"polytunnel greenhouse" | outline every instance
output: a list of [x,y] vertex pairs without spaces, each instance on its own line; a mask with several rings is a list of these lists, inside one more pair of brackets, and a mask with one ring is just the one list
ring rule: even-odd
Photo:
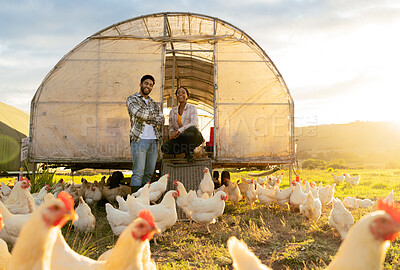
[[[85,167],[131,168],[132,157],[130,152],[129,135],[130,124],[126,104],[126,98],[139,90],[140,78],[147,73],[153,75],[156,82],[150,95],[165,111],[177,103],[173,94],[178,86],[184,86],[190,90],[190,102],[211,119],[202,124],[203,137],[213,137],[213,151],[210,157],[214,166],[239,167],[251,165],[292,164],[294,160],[294,102],[280,73],[262,48],[242,30],[220,19],[200,14],[168,12],[137,17],[110,26],[85,39],[62,58],[43,80],[31,102],[31,115],[29,157],[30,162],[38,162]],[[209,129],[203,129],[207,124]]]

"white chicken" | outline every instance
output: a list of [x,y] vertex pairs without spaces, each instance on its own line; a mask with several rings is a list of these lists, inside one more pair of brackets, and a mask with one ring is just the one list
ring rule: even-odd
[[[0,239],[0,270],[4,270],[7,269],[8,263],[11,255],[10,255],[7,244],[6,243],[4,240]],[[3,218],[1,211],[0,209],[0,232],[3,227],[4,227]]]
[[257,183],[257,188],[256,190],[259,202],[268,206],[272,203],[276,201],[275,197],[276,191],[276,189],[275,188],[271,189],[267,189],[262,187],[261,185]]
[[206,199],[210,198],[208,194],[207,193],[203,193],[200,197],[200,198],[205,199]]
[[[114,208],[110,203],[106,203],[105,205],[106,211],[106,216],[114,235],[120,235],[125,228],[131,223],[134,218],[129,212],[122,211]],[[134,196],[129,196],[128,201],[130,199],[135,200]]]
[[206,167],[204,167],[204,174],[202,179],[199,184],[199,188],[197,191],[197,196],[200,197],[205,193],[210,197],[213,195],[214,187],[214,183],[212,179],[212,177],[208,168]]
[[322,182],[319,183],[318,189],[319,197],[323,206],[327,205],[331,203],[334,197],[336,183],[330,184],[332,185],[327,185],[324,187],[322,186]]
[[386,204],[393,205],[394,203],[394,194],[392,189],[388,196],[383,199]]
[[2,193],[3,196],[7,197],[9,196],[11,192],[11,188],[8,186],[3,182],[1,182],[0,193]]
[[347,233],[352,225],[354,224],[354,219],[350,212],[347,210],[339,199],[334,198],[333,201],[333,207],[328,218],[328,222],[330,227],[334,228],[338,231],[340,235],[342,240],[346,238]]
[[196,192],[192,190],[188,192],[188,207],[192,218],[196,223],[206,224],[208,233],[209,231],[210,233],[209,224],[215,223],[217,217],[221,216],[223,214],[225,207],[225,201],[227,200],[227,196],[224,191],[219,191],[212,197],[208,199],[202,199],[197,197]]
[[238,203],[240,201],[241,197],[241,195],[239,187],[237,183],[238,182],[232,182],[231,180],[227,179],[226,182],[227,185],[223,190],[226,194],[228,196],[228,200],[229,200],[234,204]]
[[312,182],[304,181],[304,192],[307,193],[311,191],[313,195],[314,198],[319,198],[319,194],[318,189],[315,183],[316,182]]
[[104,253],[100,256],[99,261],[103,260],[106,261],[106,269],[141,269],[156,270],[156,266],[150,257],[151,255],[149,243],[154,234],[160,232],[156,225],[153,216],[149,210],[144,210],[139,213],[138,218],[133,221],[122,233],[116,243],[114,248]]
[[272,270],[272,269],[262,264],[259,258],[256,257],[254,253],[249,250],[246,244],[242,241],[237,239],[237,238],[233,236],[229,238],[227,243],[228,249],[233,261],[233,268],[236,270],[245,270],[249,269],[254,270]]
[[190,221],[191,223],[191,217],[190,212],[188,208],[187,194],[188,194],[186,189],[184,185],[180,181],[176,180],[173,183],[176,188],[176,189],[178,192],[178,196],[176,199],[176,203],[179,208],[183,211],[186,216]]
[[280,179],[277,179],[274,185],[270,185],[270,182],[266,182],[266,183],[265,187],[269,189],[274,189],[274,187],[280,187],[281,181]]
[[245,194],[246,202],[249,203],[253,208],[254,203],[257,199],[258,198],[257,193],[255,189],[254,180],[251,180],[251,182],[249,188]]
[[[118,203],[118,209],[122,211],[127,212],[129,211],[129,209],[125,200],[119,195],[116,196],[116,200]],[[128,196],[130,196],[129,194]]]
[[374,204],[374,202],[372,200],[368,199],[357,199],[357,206],[360,208],[369,208],[373,206]]
[[35,201],[28,189],[30,186],[30,182],[26,179],[27,180],[18,181],[15,185],[6,201],[4,201],[4,205],[8,208],[11,213],[16,214],[26,214],[31,213],[35,210],[36,206]]
[[14,245],[23,226],[30,218],[32,214],[13,214],[6,208],[4,204],[0,201],[0,208],[2,212],[3,217],[4,227],[6,229],[0,230],[0,238],[7,242],[8,243]]
[[257,183],[264,187],[265,187],[266,184],[268,180],[267,176],[263,177],[265,178],[257,177]]
[[102,196],[102,192],[99,187],[97,181],[93,182],[95,183],[91,183],[90,188],[87,188],[85,191],[85,196],[84,194],[85,200],[88,204],[92,205],[97,202],[101,200]]
[[321,202],[319,198],[314,198],[314,197],[311,191],[310,190],[307,196],[307,197],[303,203],[299,206],[300,213],[304,215],[310,220],[316,221],[320,218],[322,211],[322,206]]
[[80,198],[79,196],[79,204],[75,210],[76,214],[78,215],[78,219],[73,222],[74,227],[80,232],[90,232],[94,230],[96,220],[94,215],[92,214],[91,209],[86,203],[81,196]]
[[60,192],[57,199],[53,198],[45,201],[32,215],[28,222],[24,225],[13,249],[8,268],[14,269],[50,270],[52,250],[59,230],[67,221],[76,219],[76,215],[74,211],[74,200],[71,195],[65,192]]
[[100,186],[99,187],[102,192],[103,197],[109,201],[110,202],[115,202],[117,196],[122,196],[122,197],[126,196],[131,193],[130,187],[126,185],[121,185],[117,187],[115,187],[111,189],[107,186],[102,183],[98,185]]
[[169,190],[164,196],[162,200],[159,204],[155,205],[150,205],[149,209],[153,216],[155,221],[155,223],[160,230],[160,233],[164,232],[167,229],[171,227],[176,223],[177,219],[176,205],[175,200],[179,195],[179,191],[173,190]]
[[36,206],[38,206],[42,204],[44,198],[49,191],[50,190],[50,186],[47,184],[45,184],[38,193],[33,193],[32,196],[34,198]]
[[337,183],[339,183],[344,182],[345,178],[345,176],[343,175],[339,175],[331,174],[333,178],[333,180]]
[[349,231],[346,238],[342,243],[334,258],[328,266],[326,270],[368,270],[383,269],[383,263],[390,244],[397,236],[400,230],[400,214],[398,206],[390,205],[380,200],[377,204],[378,210],[365,216],[356,223]]
[[292,194],[294,187],[294,185],[290,185],[288,188],[281,190],[277,187],[273,188],[276,190],[275,198],[277,203],[281,206],[286,205],[284,204],[289,203],[291,194]]
[[[150,189],[151,185],[152,184],[148,183],[146,185],[142,187],[142,191],[138,197],[135,200],[144,205],[150,205]],[[128,207],[129,209],[129,206]]]
[[308,193],[303,192],[302,188],[302,184],[298,182],[294,182],[294,189],[291,195],[290,194],[290,199],[289,201],[291,206],[295,208],[299,208],[299,207],[306,199],[308,195]]
[[344,174],[345,179],[346,183],[347,183],[351,185],[358,185],[360,180],[360,175],[359,175],[352,177],[348,174],[346,174],[348,173]]
[[[167,188],[168,180],[170,176],[169,172],[158,179],[158,180],[150,184],[149,193],[150,202],[154,204],[165,192]],[[142,187],[136,192],[131,194],[134,195],[132,196],[139,197],[144,187]]]
[[49,192],[53,194],[57,197],[60,192],[64,190],[64,180],[61,178],[57,183],[53,184],[49,191]]
[[78,194],[78,189],[75,185],[74,183],[72,183],[68,184],[68,185],[64,191],[68,193],[74,197],[75,202],[78,202],[80,196]]
[[278,183],[279,185],[283,178],[283,173],[279,174],[281,175],[268,177],[268,184],[272,187],[276,186]]
[[148,208],[150,204],[149,199],[149,185],[145,185],[142,189],[140,195],[137,199],[132,195],[128,195],[127,199],[124,203],[127,209],[127,211],[119,209],[115,209],[110,203],[106,203],[105,208],[106,206],[107,219],[112,230],[114,235],[120,235],[125,228],[136,218],[141,210]]
[[244,195],[249,190],[250,186],[251,180],[249,180],[243,177],[242,176],[239,184],[238,182],[238,186],[242,195]]
[[343,205],[348,209],[356,209],[358,208],[357,199],[353,197],[345,197],[343,200]]
[[99,262],[77,253],[73,250],[71,248],[65,240],[64,236],[62,235],[61,230],[58,230],[56,240],[53,247],[52,251],[51,262],[51,269],[54,270],[96,270],[105,269],[106,262]]

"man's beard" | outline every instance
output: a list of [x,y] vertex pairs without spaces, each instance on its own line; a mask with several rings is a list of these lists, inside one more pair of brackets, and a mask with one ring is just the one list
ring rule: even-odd
[[152,91],[150,90],[148,90],[148,93],[145,93],[144,90],[146,87],[142,87],[141,85],[140,90],[143,95],[150,95],[148,94]]

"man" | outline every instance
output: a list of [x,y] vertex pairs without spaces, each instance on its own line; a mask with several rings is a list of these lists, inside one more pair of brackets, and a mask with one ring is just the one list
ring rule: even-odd
[[155,101],[149,97],[155,83],[153,76],[149,75],[144,75],[140,81],[140,92],[129,96],[126,101],[127,108],[130,116],[131,128],[129,136],[130,136],[130,140],[133,163],[131,182],[131,191],[135,192],[141,187],[151,180],[155,167],[158,155],[158,141],[161,141],[162,134],[159,128],[164,122],[164,117],[163,113]]

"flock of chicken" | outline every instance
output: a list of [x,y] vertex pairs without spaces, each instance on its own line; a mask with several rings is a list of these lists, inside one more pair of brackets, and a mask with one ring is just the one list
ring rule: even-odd
[[[203,177],[196,192],[192,190],[187,192],[183,184],[177,180],[174,181],[175,190],[171,190],[166,192],[169,174],[165,174],[157,181],[146,185],[135,193],[128,195],[125,201],[121,196],[117,196],[118,205],[118,209],[114,208],[110,203],[106,204],[107,219],[114,234],[119,235],[129,223],[138,216],[139,211],[146,209],[150,210],[161,233],[174,225],[177,221],[177,214],[176,205],[181,208],[189,219],[201,224],[205,224],[209,232],[209,224],[214,223],[219,216],[223,214],[227,197],[225,191],[218,191],[214,193],[214,184],[208,168],[205,168]],[[159,204],[155,204],[162,196],[165,192],[164,196]],[[157,243],[155,237],[153,242]]]
[[[256,200],[265,205],[276,204],[298,210],[310,220],[319,220],[324,206],[332,203],[332,209],[329,216],[329,225],[337,230],[344,241],[328,269],[379,269],[383,262],[390,240],[394,240],[400,229],[400,210],[394,202],[393,191],[384,199],[376,202],[348,197],[341,201],[334,197],[336,183],[323,187],[321,182],[318,187],[315,183],[301,180],[293,181],[287,189],[279,190],[283,175],[261,178],[250,180],[242,177],[240,183],[228,180],[218,189],[214,189],[214,183],[208,168],[204,168],[204,174],[197,190],[187,191],[183,183],[175,179],[173,183],[177,190],[166,190],[170,175],[164,174],[158,181],[148,184],[133,194],[124,186],[108,189],[104,177],[100,182],[90,183],[83,179],[81,185],[65,184],[61,180],[52,187],[46,185],[38,194],[30,194],[29,189],[30,185],[27,179],[16,182],[12,190],[3,183],[0,189],[0,263],[0,269],[157,269],[150,257],[150,248],[149,241],[155,233],[162,233],[177,222],[177,205],[191,221],[205,225],[210,233],[209,225],[215,222],[224,212],[226,199],[235,204],[244,198],[252,207]],[[107,219],[114,234],[119,237],[115,247],[105,253],[96,261],[76,253],[67,244],[60,229],[68,220],[73,220],[73,224],[76,229],[83,232],[94,231],[95,219],[89,205],[103,198],[118,202],[118,208],[114,208],[111,203],[105,203]],[[227,243],[235,269],[268,269],[247,247],[245,243],[232,236]],[[342,262],[349,259],[345,250],[354,248],[354,238],[360,238],[361,234],[366,240],[362,248],[370,248],[361,254],[367,256],[370,263],[367,268],[355,258],[351,258],[353,264]],[[348,209],[353,209],[358,207],[375,207],[379,210],[368,215],[353,226],[354,219]],[[332,175],[337,183],[344,182],[354,185],[359,183],[361,176],[353,177],[346,174],[340,176]],[[5,242],[14,245],[11,255]],[[75,201],[80,202],[74,210]]]

